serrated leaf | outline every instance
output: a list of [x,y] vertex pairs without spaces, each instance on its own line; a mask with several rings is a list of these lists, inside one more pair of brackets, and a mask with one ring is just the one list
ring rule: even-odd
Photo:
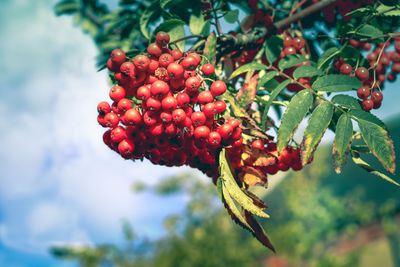
[[333,145],[333,152],[332,150],[333,157],[333,161],[335,168],[336,173],[340,173],[347,160],[348,152],[349,152],[351,139],[353,132],[353,127],[351,119],[346,114],[342,114],[337,123],[336,128],[335,137]]
[[379,126],[386,128],[383,122],[378,118],[374,115],[370,113],[360,109],[358,110],[350,110],[349,113],[355,117],[359,119],[365,120],[369,122],[373,123]]
[[319,57],[317,65],[318,69],[325,69],[326,66],[331,62],[334,57],[340,53],[340,50],[335,47],[332,47],[328,49]]
[[336,95],[332,98],[332,102],[346,108],[351,109],[361,109],[361,107],[357,99],[351,96],[347,95],[339,94],[340,95]]
[[268,116],[268,112],[271,105],[274,100],[285,87],[289,84],[290,84],[291,80],[286,80],[281,83],[272,91],[268,100],[265,104],[264,107],[264,109],[262,117],[262,128],[265,132],[266,130],[266,124]]
[[237,10],[230,10],[232,11],[228,11],[225,15],[224,18],[228,23],[232,24],[238,21],[238,19],[239,11]]
[[265,89],[265,84],[266,84],[271,80],[278,75],[278,72],[276,71],[269,71],[260,78],[258,83],[257,85],[257,89],[261,88],[259,87],[264,87]]
[[303,77],[317,76],[322,74],[322,72],[318,69],[312,66],[308,65],[303,65],[296,68],[293,73],[293,77],[296,79]]
[[[154,37],[156,32],[163,31],[167,32],[170,36],[171,43],[172,42],[185,36],[184,28],[183,25],[185,25],[185,22],[179,19],[175,19],[170,19],[165,21],[158,26],[157,27],[153,33]],[[181,51],[184,51],[185,45],[185,41],[181,41],[177,43],[177,45]]]
[[313,97],[310,91],[306,90],[302,90],[295,95],[290,102],[285,112],[282,117],[281,124],[278,131],[278,143],[277,148],[279,152],[283,150],[286,146],[289,141],[293,136],[295,130],[306,115],[308,113],[309,109],[313,102]]
[[308,59],[301,55],[297,54],[293,55],[290,55],[286,56],[280,60],[278,64],[278,68],[281,70],[284,70],[293,67],[298,64],[303,62],[308,61]]
[[148,25],[148,24],[152,18],[157,12],[153,3],[152,5],[145,10],[142,14],[140,18],[139,25],[140,23],[140,29],[143,35],[148,39],[150,39],[150,35],[147,27]]
[[312,113],[304,134],[303,140],[301,146],[301,152],[302,164],[305,165],[312,156],[314,152],[326,130],[329,125],[333,115],[333,106],[329,102],[325,101],[320,104],[316,107]]
[[[366,24],[357,31],[356,34],[358,37],[365,38],[365,37],[368,38],[372,37],[379,36],[383,35],[383,32],[379,29],[369,24]],[[384,40],[381,38],[380,38],[380,39]]]
[[250,107],[254,100],[256,93],[258,80],[258,76],[256,73],[254,76],[250,76],[248,80],[247,79],[236,95],[237,102],[238,102],[241,107],[248,111]]
[[358,117],[358,123],[363,139],[370,149],[372,153],[376,156],[386,170],[387,170],[393,174],[395,173],[395,154],[392,139],[388,131],[385,126],[376,124],[375,119],[371,120],[365,118]]
[[265,45],[265,55],[267,59],[268,63],[272,65],[278,58],[283,48],[283,39],[280,37],[276,35],[270,38],[271,39],[266,40]]
[[275,249],[270,241],[261,225],[260,225],[252,215],[252,214],[248,212],[245,209],[244,213],[244,217],[253,230],[254,236],[265,246],[274,252],[275,252]]
[[348,75],[334,74],[330,74],[318,78],[312,85],[312,89],[317,91],[336,92],[350,91],[354,89],[357,89],[362,86],[362,84],[356,77],[346,76]]
[[55,9],[55,13],[57,16],[65,14],[70,14],[75,12],[79,10],[80,8],[80,4],[75,1],[71,0],[70,1],[66,0],[68,1],[63,1],[56,4]]
[[400,9],[397,9],[397,8],[393,10],[393,7],[385,5],[379,5],[377,8],[377,12],[382,13],[380,12],[385,12],[381,15],[384,16],[400,16]]
[[199,12],[198,14],[193,13],[190,15],[189,24],[190,31],[195,35],[201,35],[203,31],[207,24],[207,21],[204,20],[204,16]]
[[229,78],[230,79],[231,79],[243,73],[251,71],[264,70],[268,68],[267,66],[261,63],[255,62],[250,62],[252,63],[248,63],[241,66],[233,72]]
[[[207,38],[204,50],[204,54],[210,62],[211,64],[215,64],[216,60],[216,36],[214,32],[207,37]],[[204,58],[202,61],[202,65],[207,63],[207,62]]]
[[223,180],[225,186],[231,197],[242,207],[246,210],[260,217],[269,218],[270,216],[261,209],[256,205],[255,205],[250,197],[246,195],[238,185],[234,177],[229,163],[226,157],[226,152],[223,148],[219,156],[220,172],[220,176]]
[[356,165],[357,165],[368,172],[375,175],[379,176],[379,177],[388,181],[398,186],[400,186],[400,184],[395,181],[386,175],[380,172],[373,169],[369,164],[362,160],[359,156],[355,156],[353,155],[352,159]]

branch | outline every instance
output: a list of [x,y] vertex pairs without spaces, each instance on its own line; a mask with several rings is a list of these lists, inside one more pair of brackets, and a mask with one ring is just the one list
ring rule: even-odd
[[333,3],[337,0],[324,0],[316,3],[298,12],[293,15],[266,27],[255,27],[253,31],[249,33],[245,34],[240,34],[240,33],[235,36],[228,34],[223,34],[217,38],[217,61],[223,56],[235,51],[243,49],[254,49],[261,45],[256,43],[256,41],[262,38],[267,38],[271,36],[277,32],[277,30],[284,28],[292,23],[293,23],[316,12]]

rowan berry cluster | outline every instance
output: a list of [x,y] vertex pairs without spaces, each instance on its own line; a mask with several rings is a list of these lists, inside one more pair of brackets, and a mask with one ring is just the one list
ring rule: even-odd
[[[337,14],[340,14],[342,20],[347,21],[351,20],[352,16],[347,14],[350,12],[359,8],[363,6],[369,5],[374,3],[374,1],[372,0],[339,0],[334,2],[322,10],[326,21],[330,23],[334,22]],[[314,4],[321,1],[317,0],[312,0],[311,2]]]
[[[367,58],[369,66],[365,66],[356,67],[354,71],[352,66],[348,63],[345,62],[343,58],[339,58],[335,61],[334,66],[341,74],[354,76],[358,78],[364,85],[357,90],[357,95],[361,100],[362,108],[367,111],[381,107],[383,96],[381,91],[386,80],[392,82],[396,80],[396,76],[400,71],[400,39],[396,36],[394,44],[395,51],[386,51],[391,44],[390,42],[382,43],[378,44],[372,51],[368,53]],[[372,43],[361,43],[355,40],[350,40],[350,43],[353,47],[364,50],[372,50]],[[389,69],[391,72],[387,73]]]
[[98,122],[104,127],[111,128],[104,133],[103,139],[106,144],[126,159],[141,159],[145,157],[155,164],[170,166],[188,165],[199,169],[211,177],[218,174],[215,158],[216,150],[224,146],[240,146],[243,141],[238,120],[232,119],[225,121],[222,115],[226,108],[226,103],[220,99],[227,89],[227,85],[222,81],[214,81],[203,76],[214,76],[214,67],[211,63],[200,66],[201,56],[195,52],[183,54],[178,48],[172,50],[167,47],[170,37],[166,32],[158,32],[156,36],[156,42],[149,45],[146,54],[137,55],[133,59],[129,59],[122,50],[118,49],[113,50],[107,64],[108,69],[113,73],[118,84],[111,88],[109,95],[113,103],[102,102],[98,104]]

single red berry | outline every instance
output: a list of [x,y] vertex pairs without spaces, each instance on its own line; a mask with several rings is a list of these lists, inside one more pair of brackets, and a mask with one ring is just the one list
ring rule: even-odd
[[112,62],[116,64],[118,66],[125,62],[126,56],[124,52],[120,49],[114,49],[111,53],[111,58]]
[[211,118],[215,116],[217,114],[217,110],[215,104],[213,103],[208,103],[204,105],[202,109],[203,112],[207,118]]
[[108,131],[104,132],[103,137],[103,141],[106,145],[110,147],[111,143],[111,130],[106,130]]
[[150,63],[150,59],[145,55],[137,55],[133,60],[133,62],[136,68],[140,71],[147,71],[149,67]]
[[390,73],[387,75],[387,79],[391,82],[394,82],[396,79],[396,75],[392,73]]
[[125,89],[123,87],[116,85],[110,89],[109,95],[112,100],[117,102],[125,97]]
[[284,48],[288,47],[293,46],[293,40],[290,36],[286,35],[283,38],[283,46]]
[[100,114],[97,116],[97,120],[99,124],[103,127],[107,127],[107,122],[104,117],[106,116]]
[[198,77],[190,77],[185,81],[185,85],[188,91],[190,92],[194,92],[198,91],[199,87],[200,87],[201,81]]
[[370,61],[376,61],[377,59],[377,54],[373,52],[372,52],[370,53],[369,53],[367,57],[368,61],[372,62]]
[[175,61],[181,59],[183,55],[183,53],[178,49],[173,49],[170,54],[171,54],[173,58]]
[[181,62],[182,67],[186,70],[192,71],[196,69],[197,65],[198,65],[197,60],[194,56],[186,56]]
[[203,74],[207,76],[211,76],[213,75],[215,70],[214,65],[210,64],[206,64],[202,66],[202,70]]
[[135,74],[135,67],[133,63],[128,61],[129,62],[124,62],[120,67],[120,72],[126,75],[127,76],[132,78]]
[[340,73],[341,73],[345,75],[349,75],[353,70],[350,64],[345,63],[341,65],[340,68]]
[[172,79],[169,81],[170,87],[174,89],[174,92],[181,91],[183,88],[184,90],[185,84],[185,80],[182,78],[178,78],[180,79]]
[[170,89],[167,83],[163,81],[159,80],[151,84],[151,94],[156,97],[162,96],[168,94],[166,93],[170,92]]
[[221,125],[218,129],[218,132],[222,138],[222,139],[226,140],[232,135],[233,129],[231,125],[229,124],[225,124]]
[[177,101],[175,97],[173,96],[167,96],[162,99],[162,109],[167,111],[174,110],[177,106]]
[[284,48],[283,52],[285,56],[292,55],[296,54],[297,53],[295,48],[293,46],[289,46],[289,47]]
[[217,146],[219,145],[221,141],[221,137],[219,133],[215,131],[211,131],[208,138],[208,142],[210,145]]
[[195,127],[197,127],[204,124],[205,123],[207,119],[204,113],[200,111],[196,111],[191,114],[191,119],[194,126]]
[[154,57],[159,57],[162,53],[162,51],[160,47],[155,43],[151,43],[151,45],[150,43],[147,49],[147,52],[151,55],[156,56]]
[[372,44],[370,43],[363,43],[362,45],[362,49],[368,51],[366,50],[370,50],[372,48]]
[[224,94],[227,89],[225,82],[221,81],[214,81],[210,87],[211,94],[214,96],[218,96]]
[[110,137],[113,142],[118,143],[122,141],[122,140],[127,138],[127,134],[124,128],[120,126],[118,126],[113,129],[112,129]]
[[237,140],[237,139],[241,138],[242,131],[241,128],[237,127],[235,128],[233,128],[232,137],[233,140]]
[[302,49],[305,45],[305,40],[301,37],[295,37],[293,40],[293,44],[296,49],[298,50]]
[[162,122],[163,123],[167,124],[171,122],[172,122],[172,114],[168,112],[161,112],[160,114],[160,118]]
[[369,71],[364,67],[358,67],[355,72],[356,77],[361,81],[364,81],[369,79]]
[[349,44],[356,48],[358,48],[360,46],[360,42],[357,41],[353,39],[350,39],[349,43],[351,43]]
[[118,115],[112,112],[108,113],[104,116],[105,123],[106,121],[106,126],[112,128],[116,127],[117,126],[119,122],[119,118]]
[[194,133],[195,138],[202,139],[208,138],[210,134],[210,129],[206,126],[202,125],[204,126],[199,126],[195,128]]
[[165,133],[170,136],[175,136],[177,133],[177,128],[175,124],[173,123],[169,123],[165,125]]
[[117,105],[118,111],[119,112],[124,113],[128,110],[132,108],[132,101],[128,99],[124,98],[120,100]]
[[369,87],[365,86],[360,87],[357,91],[357,96],[361,99],[366,99],[368,98],[370,94],[370,90]]
[[262,150],[264,149],[264,142],[262,140],[257,139],[256,141],[255,139],[252,143],[252,147]]
[[188,94],[184,92],[183,92],[181,93],[180,93],[176,96],[177,104],[179,107],[183,107],[189,104],[190,102],[190,98]]
[[184,122],[186,118],[186,114],[184,110],[182,109],[177,109],[172,112],[173,121],[177,124]]
[[143,115],[143,120],[146,125],[149,126],[155,125],[158,121],[159,118],[158,113],[157,113],[153,111],[145,111]]
[[233,118],[233,119],[228,120],[227,123],[231,125],[233,127],[231,128],[235,128],[239,127],[240,124],[238,120]]
[[150,126],[148,130],[151,135],[153,136],[157,136],[161,135],[164,131],[164,127],[162,123],[157,123],[155,124],[151,126]]
[[139,87],[136,93],[136,98],[140,100],[144,100],[148,99],[151,95],[151,92],[149,87],[145,86],[140,86],[142,87]]
[[372,100],[370,99],[365,99],[362,103],[362,107],[365,111],[369,111],[373,108],[374,104]]
[[107,61],[107,65],[106,63],[108,69],[112,72],[118,72],[120,68],[120,65],[118,65],[111,60],[111,59],[110,57]]
[[400,73],[400,63],[394,63],[392,66],[392,72],[395,74]]
[[156,40],[157,44],[161,46],[162,47],[166,46],[169,43],[170,39],[170,35],[167,33],[163,31],[161,31],[156,34]]
[[159,58],[159,62],[160,66],[165,67],[166,67],[170,64],[174,62],[172,55],[169,54],[169,53],[166,53],[162,54]]
[[226,109],[226,103],[224,101],[220,100],[214,102],[215,108],[216,109],[218,114],[223,113]]
[[177,63],[173,62],[168,65],[167,70],[168,73],[172,79],[178,79],[183,78],[184,71],[183,66]]
[[124,114],[124,118],[126,125],[139,125],[142,121],[142,117],[138,110],[134,109],[128,109]]
[[149,97],[146,101],[146,105],[147,109],[154,111],[160,110],[162,105],[160,101],[154,97]]
[[373,104],[380,102],[382,102],[383,98],[383,96],[381,92],[379,91],[375,91],[373,92],[372,92],[371,96],[371,100],[375,103]]
[[198,102],[201,104],[205,104],[213,102],[214,98],[211,92],[209,91],[203,91],[199,93],[198,98]]
[[118,146],[118,150],[122,157],[123,156],[125,158],[130,158],[132,155],[135,149],[135,147],[134,142],[128,139],[125,139],[120,142]]
[[97,110],[99,114],[104,116],[105,114],[110,112],[111,111],[111,107],[110,107],[109,103],[108,103],[104,101],[100,102],[97,106]]

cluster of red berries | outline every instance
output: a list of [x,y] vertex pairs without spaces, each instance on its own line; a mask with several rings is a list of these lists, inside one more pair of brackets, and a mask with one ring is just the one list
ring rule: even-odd
[[[323,9],[323,13],[326,21],[330,23],[334,22],[337,14],[341,15],[342,20],[347,21],[351,20],[352,16],[350,15],[345,15],[348,13],[363,6],[369,5],[374,3],[374,1],[372,0],[338,0]],[[314,4],[320,2],[319,0],[312,0],[311,2]],[[337,10],[339,12],[336,12],[336,8]]]
[[217,99],[228,89],[224,81],[210,81],[209,90],[205,90],[207,86],[204,76],[213,76],[215,67],[211,64],[205,64],[200,67],[201,57],[198,53],[183,53],[177,49],[171,50],[167,47],[170,37],[166,32],[158,32],[156,36],[156,42],[149,45],[147,49],[147,54],[137,55],[131,61],[120,48],[113,50],[107,64],[109,70],[113,72],[118,85],[113,86],[108,94],[113,102],[111,106],[106,101],[98,104],[98,122],[104,127],[110,128],[103,136],[104,142],[123,157],[127,159],[141,159],[145,157],[155,164],[173,166],[188,165],[201,170],[209,176],[217,175],[218,171],[215,160],[216,150],[223,146],[240,146],[243,141],[238,119],[231,119],[225,122],[221,115],[226,110],[226,102]]
[[[381,107],[383,96],[381,91],[386,80],[391,82],[395,81],[397,73],[400,73],[400,40],[398,37],[394,44],[395,51],[385,51],[390,45],[390,43],[381,43],[377,45],[375,49],[368,54],[367,58],[370,68],[362,67],[357,67],[353,72],[353,67],[349,64],[344,62],[343,58],[339,58],[335,61],[334,66],[341,74],[356,76],[364,85],[357,90],[357,95],[361,100],[362,108],[367,111]],[[354,47],[364,50],[369,50],[372,48],[372,44],[368,43],[361,43],[355,40],[350,40],[350,44]],[[387,73],[390,68],[391,72]]]
[[268,11],[261,9],[258,8],[258,0],[248,0],[248,6],[253,10],[254,14],[254,19],[256,23],[261,22],[266,27],[271,24],[273,23],[273,16],[270,15]]
[[212,13],[214,10],[212,4],[209,0],[201,0],[202,4],[201,11],[202,9],[202,15],[204,15],[204,19],[207,20],[213,18]]

